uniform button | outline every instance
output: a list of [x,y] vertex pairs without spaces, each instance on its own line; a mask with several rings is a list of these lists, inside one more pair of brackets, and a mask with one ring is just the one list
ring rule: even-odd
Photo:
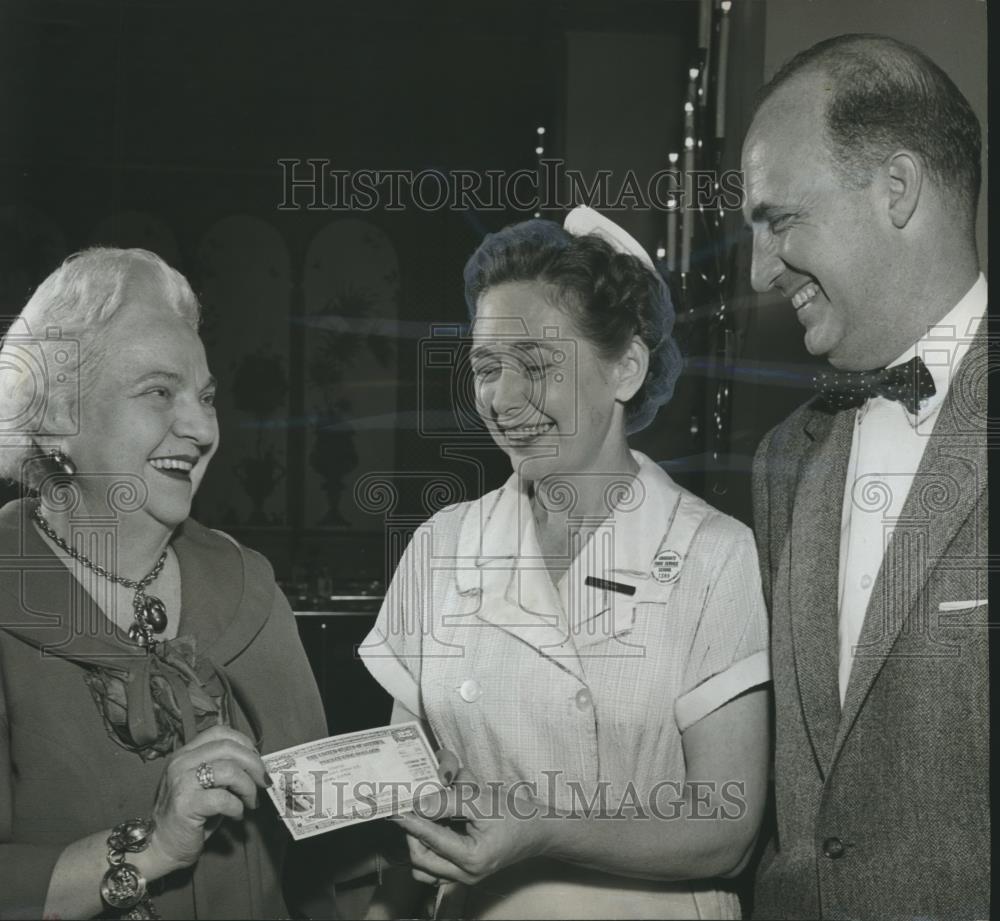
[[589,690],[585,688],[577,692],[575,699],[576,705],[581,711],[589,709],[592,704],[592,696]]
[[822,844],[823,853],[830,859],[838,859],[844,855],[845,851],[845,847],[842,841],[836,837],[825,838]]
[[868,575],[863,575],[860,581],[861,589],[868,589],[872,584],[872,578]]
[[474,702],[481,696],[482,690],[477,681],[473,679],[467,679],[461,685],[459,691],[461,697],[467,702]]

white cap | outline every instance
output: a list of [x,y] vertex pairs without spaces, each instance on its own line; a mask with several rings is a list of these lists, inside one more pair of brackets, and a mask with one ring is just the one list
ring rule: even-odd
[[587,206],[578,206],[569,213],[564,222],[564,229],[573,236],[596,235],[612,246],[617,252],[629,254],[637,258],[651,271],[656,272],[653,261],[643,247],[629,234],[614,222]]

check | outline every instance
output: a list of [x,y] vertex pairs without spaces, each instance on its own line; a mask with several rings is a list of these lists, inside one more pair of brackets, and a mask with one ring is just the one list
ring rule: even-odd
[[410,722],[329,737],[262,756],[263,763],[273,782],[268,791],[281,817],[296,840],[410,810],[415,800],[443,788],[437,777],[437,760],[419,723]]

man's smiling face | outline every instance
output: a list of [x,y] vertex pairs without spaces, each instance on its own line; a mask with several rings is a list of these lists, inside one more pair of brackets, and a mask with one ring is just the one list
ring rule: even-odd
[[745,217],[753,232],[752,285],[759,293],[775,289],[788,298],[805,330],[805,346],[811,354],[826,356],[833,366],[854,370],[876,368],[896,356],[880,354],[879,343],[886,343],[885,329],[893,323],[891,272],[892,239],[888,235],[889,223],[879,209],[880,182],[855,191],[845,187],[827,148],[823,113],[829,82],[817,73],[796,77],[767,100],[755,118],[744,145],[742,166],[746,183]]

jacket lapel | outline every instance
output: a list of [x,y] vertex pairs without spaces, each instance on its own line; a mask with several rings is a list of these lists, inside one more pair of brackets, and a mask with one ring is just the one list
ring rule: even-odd
[[803,715],[818,767],[824,777],[831,758],[840,715],[838,684],[838,601],[839,557],[843,496],[856,412],[850,411],[833,415],[811,413],[805,431],[815,444],[804,457],[798,478],[790,537],[788,600],[795,668]]
[[247,552],[232,538],[222,532],[211,531],[189,518],[180,528],[172,543],[183,575],[181,629],[197,639],[199,651],[209,656],[220,666],[227,665],[241,654],[263,628],[271,614],[277,589],[270,566],[262,556]]
[[[42,650],[44,655],[54,655],[88,664],[119,665],[126,668],[149,657],[115,626],[35,531],[28,515],[29,504],[23,500],[9,503],[0,513],[0,592],[7,596],[0,606],[0,627]],[[182,610],[170,614],[180,618],[180,635],[194,635],[200,655],[209,655],[218,665],[226,665],[252,641],[270,615],[275,589],[270,569],[262,559],[247,558],[234,542],[210,531],[190,519],[181,526],[173,542],[182,574]]]
[[5,596],[0,604],[0,627],[22,640],[38,648],[43,656],[55,656],[91,664],[102,664],[127,668],[146,657],[147,653],[138,647],[104,615],[100,608],[36,532],[29,515],[30,503],[23,499],[7,503],[0,514],[0,592]]
[[979,335],[971,345],[947,393],[934,428],[888,547],[869,602],[847,690],[834,753],[840,751],[878,675],[905,625],[910,619],[921,616],[921,605],[927,604],[926,586],[938,563],[944,560],[952,540],[984,499],[987,485],[986,432],[986,393],[988,349],[985,336]]

